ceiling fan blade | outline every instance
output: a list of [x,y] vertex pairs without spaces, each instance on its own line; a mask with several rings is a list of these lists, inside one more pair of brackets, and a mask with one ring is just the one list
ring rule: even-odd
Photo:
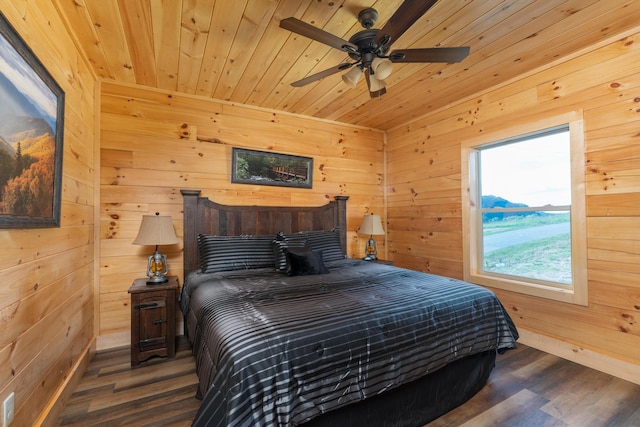
[[326,77],[347,69],[356,63],[343,63],[336,66],[306,77],[302,79],[295,82],[291,83],[291,86],[296,87],[301,87],[310,83],[317,81]]
[[339,37],[313,26],[293,17],[289,17],[280,21],[280,27],[303,36],[330,46],[343,51],[353,51],[357,52],[357,46]]
[[389,58],[392,62],[397,63],[454,63],[460,62],[468,56],[470,51],[470,47],[453,47],[449,48],[426,48],[395,50],[389,55]]
[[387,48],[407,30],[435,4],[437,0],[426,0],[422,1],[416,0],[405,0],[398,8],[391,18],[385,24],[378,32],[374,40],[377,45],[382,45]]

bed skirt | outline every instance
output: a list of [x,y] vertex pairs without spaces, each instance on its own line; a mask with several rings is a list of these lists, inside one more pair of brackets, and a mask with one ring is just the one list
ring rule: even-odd
[[383,394],[324,414],[303,424],[306,427],[333,427],[337,426],[364,427],[386,426],[393,427],[405,426],[419,427],[441,416],[464,403],[484,387],[495,365],[496,351],[487,351],[460,359],[429,375]]

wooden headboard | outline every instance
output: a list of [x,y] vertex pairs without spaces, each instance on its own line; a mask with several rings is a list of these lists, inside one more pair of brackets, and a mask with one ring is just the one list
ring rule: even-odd
[[200,264],[197,241],[198,234],[221,235],[274,235],[279,232],[290,233],[301,231],[330,230],[335,227],[339,227],[340,233],[340,239],[344,253],[347,254],[346,235],[346,203],[349,196],[336,196],[334,201],[319,207],[284,207],[262,206],[234,206],[218,204],[205,197],[200,197],[201,190],[184,190],[180,191],[183,196],[184,255],[184,280],[191,271],[198,269]]

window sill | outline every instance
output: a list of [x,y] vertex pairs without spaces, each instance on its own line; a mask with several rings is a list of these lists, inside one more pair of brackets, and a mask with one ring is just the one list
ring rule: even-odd
[[571,289],[569,284],[566,289],[559,286],[547,285],[540,283],[518,280],[514,278],[509,278],[491,275],[473,274],[469,274],[464,280],[487,287],[494,288],[557,301],[562,302],[586,306],[588,302],[586,290],[577,289]]

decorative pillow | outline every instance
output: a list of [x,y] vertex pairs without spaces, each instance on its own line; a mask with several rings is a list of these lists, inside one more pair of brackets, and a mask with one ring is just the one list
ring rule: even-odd
[[285,272],[287,266],[286,253],[287,249],[294,249],[298,251],[305,250],[309,250],[307,243],[306,236],[302,235],[285,235],[282,233],[278,233],[275,240],[272,241],[271,244],[275,261],[275,267],[277,271]]
[[339,230],[337,227],[330,231],[310,231],[304,232],[307,239],[307,243],[311,248],[313,250],[322,251],[323,261],[328,262],[345,259],[347,257],[343,251],[340,241]]
[[271,247],[272,236],[215,236],[200,234],[197,238],[198,244],[201,270],[206,273],[224,271],[273,267],[274,263],[273,251]]
[[286,252],[286,262],[287,260],[286,272],[287,276],[296,276],[311,275],[326,274],[330,272],[328,268],[324,265],[321,251],[315,251],[311,250],[299,252],[288,250]]

